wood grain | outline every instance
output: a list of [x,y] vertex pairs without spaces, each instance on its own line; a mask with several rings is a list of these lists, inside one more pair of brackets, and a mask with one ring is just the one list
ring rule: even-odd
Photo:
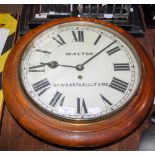
[[[146,54],[142,46],[131,36],[127,32],[116,26],[111,24],[104,21],[88,18],[65,18],[63,19],[55,20],[42,25],[26,34],[16,45],[12,51],[8,58],[4,70],[3,77],[3,86],[5,99],[8,107],[12,114],[23,127],[35,135],[47,141],[58,145],[62,145],[72,147],[92,147],[109,144],[119,140],[130,134],[132,132],[139,126],[146,116],[149,111],[151,107],[154,94],[155,87],[154,74],[154,69],[149,58]],[[52,26],[66,22],[71,22],[74,21],[86,21],[104,25],[113,29],[121,34],[130,41],[137,52],[140,58],[142,65],[142,78],[140,86],[137,93],[134,96],[127,107],[116,115],[112,117],[96,122],[80,124],[82,123],[78,122],[79,123],[64,122],[48,116],[45,114],[40,112],[37,108],[32,105],[30,101],[25,94],[19,81],[20,81],[18,72],[21,58],[23,54],[25,48],[30,41],[37,35],[46,29]]]

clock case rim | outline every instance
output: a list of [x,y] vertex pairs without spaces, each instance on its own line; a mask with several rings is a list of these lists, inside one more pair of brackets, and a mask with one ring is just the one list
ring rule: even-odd
[[[73,17],[71,18],[64,18],[49,22],[29,32],[16,44],[8,58],[5,65],[3,75],[3,85],[5,100],[8,108],[17,121],[26,129],[35,135],[49,142],[70,147],[93,147],[101,145],[106,145],[114,142],[126,136],[135,130],[142,122],[147,115],[152,105],[153,97],[154,97],[155,85],[154,79],[155,75],[154,69],[150,59],[143,48],[136,39],[135,39],[124,30],[110,23],[103,21],[91,18],[84,18]],[[122,111],[116,115],[105,120],[94,122],[82,124],[69,122],[64,122],[60,120],[50,117],[44,113],[40,112],[35,106],[33,106],[23,93],[19,80],[18,66],[19,66],[23,51],[26,45],[37,35],[44,30],[52,26],[67,22],[74,22],[76,21],[81,21],[92,22],[106,26],[116,31],[125,37],[132,45],[136,50],[142,64],[142,81],[138,91],[134,96],[132,100],[128,106]]]

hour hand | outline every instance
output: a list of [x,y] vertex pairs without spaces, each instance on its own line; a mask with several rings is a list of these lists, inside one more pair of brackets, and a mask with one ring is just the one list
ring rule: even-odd
[[59,66],[58,62],[56,61],[53,61],[45,63],[42,62],[39,64],[43,65],[47,65],[49,67],[54,69],[55,68]]
[[64,67],[77,68],[75,66],[67,65],[62,65],[60,64],[56,61],[50,61],[52,62],[45,63],[41,62],[40,64],[42,64],[46,65],[51,68],[53,69],[58,67],[59,66]]

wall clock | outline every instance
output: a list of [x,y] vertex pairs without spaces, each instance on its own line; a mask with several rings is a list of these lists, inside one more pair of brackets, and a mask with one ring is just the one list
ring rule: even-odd
[[18,122],[26,129],[37,136],[49,142],[70,147],[92,147],[102,145],[106,145],[116,141],[126,136],[136,129],[144,119],[148,113],[151,107],[154,94],[154,68],[148,56],[140,44],[126,32],[120,28],[104,21],[88,18],[65,18],[52,21],[38,27],[25,35],[16,45],[12,51],[6,63],[3,76],[3,83],[5,100],[9,109]]

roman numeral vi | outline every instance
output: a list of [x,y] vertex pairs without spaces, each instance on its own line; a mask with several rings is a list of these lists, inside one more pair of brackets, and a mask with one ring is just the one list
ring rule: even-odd
[[88,113],[88,112],[85,101],[83,98],[82,100],[79,98],[77,98],[77,113],[79,114],[83,112],[84,113]]

